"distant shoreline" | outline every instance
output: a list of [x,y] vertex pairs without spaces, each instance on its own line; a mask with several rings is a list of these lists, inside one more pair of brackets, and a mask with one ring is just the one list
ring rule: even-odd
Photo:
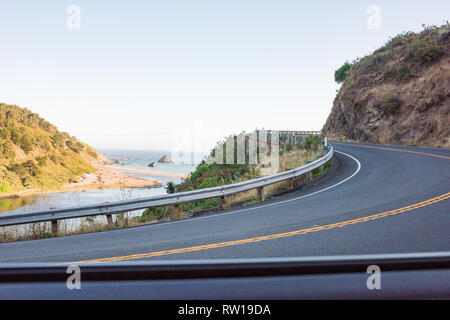
[[188,177],[188,175],[178,174],[169,173],[165,172],[147,171],[134,169],[124,168],[111,167],[123,173],[130,173],[144,175],[151,176],[164,177],[177,178],[181,178],[183,179]]
[[38,189],[38,188],[7,194],[1,195],[0,199],[7,199],[23,197],[35,195],[57,193],[95,190],[110,189],[139,188],[153,188],[162,187],[162,184],[156,179],[138,177],[126,174],[136,174],[148,176],[179,178],[186,178],[186,175],[161,172],[154,172],[125,168],[117,168],[104,163],[91,164],[97,169],[94,173],[86,174],[79,178],[81,182],[66,184],[60,189]]

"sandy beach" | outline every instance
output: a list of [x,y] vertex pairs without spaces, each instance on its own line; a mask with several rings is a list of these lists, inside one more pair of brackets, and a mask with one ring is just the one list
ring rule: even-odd
[[174,174],[162,172],[150,171],[137,170],[133,169],[122,168],[108,167],[118,171],[118,172],[125,173],[129,173],[142,175],[160,177],[183,178],[181,179],[187,178],[187,176],[186,175],[178,174]]
[[[185,178],[187,176],[161,172],[153,172],[133,169],[112,167],[104,162],[100,162],[91,164],[97,169],[97,171],[80,177],[78,183],[72,183],[64,185],[62,189],[53,190],[43,189],[31,189],[20,192],[5,194],[2,198],[27,196],[39,194],[55,193],[77,191],[82,191],[108,189],[137,188],[144,188],[161,187],[162,185],[158,180],[150,178],[151,176],[158,177]],[[142,178],[131,175],[127,175],[127,173],[149,176],[149,178]]]
[[[143,178],[127,175],[126,176],[127,170],[123,168],[116,168],[101,164],[93,165],[97,170],[96,172],[85,175],[79,178],[80,182],[68,184],[64,185],[64,191],[80,191],[115,188],[141,188],[160,187],[162,186],[160,182],[154,179],[148,178]],[[137,172],[128,172],[131,173],[139,173]]]

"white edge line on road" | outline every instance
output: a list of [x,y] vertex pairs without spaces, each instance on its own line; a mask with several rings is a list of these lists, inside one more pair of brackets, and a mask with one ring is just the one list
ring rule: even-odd
[[[271,203],[244,209],[240,209],[228,212],[206,216],[183,220],[164,223],[159,224],[155,225],[147,225],[147,227],[160,227],[171,224],[180,223],[192,222],[193,221],[224,216],[227,215],[241,213],[260,209],[274,206],[298,200],[318,194],[326,191],[336,187],[346,182],[351,179],[359,173],[361,169],[361,164],[359,160],[352,156],[343,152],[337,151],[335,150],[333,151],[347,156],[353,160],[357,163],[357,168],[355,172],[350,176],[343,180],[333,185],[315,192],[305,195],[298,197],[276,202]],[[123,229],[121,230],[113,230],[116,231],[123,231],[127,229]]]

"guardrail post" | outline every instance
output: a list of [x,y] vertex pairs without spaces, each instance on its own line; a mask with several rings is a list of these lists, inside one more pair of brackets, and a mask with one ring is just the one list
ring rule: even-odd
[[225,196],[221,196],[220,195],[218,204],[219,210],[226,210],[227,208],[227,206]]
[[290,178],[287,180],[288,188],[289,189],[293,189],[295,187],[295,183],[294,178]]
[[265,199],[264,187],[258,187],[257,190],[258,193],[258,197],[260,201],[264,201]]
[[56,236],[58,232],[58,220],[54,220],[52,221],[51,222],[51,230],[52,236]]
[[306,173],[305,176],[305,183],[309,183],[312,179],[312,172],[310,171]]
[[305,177],[304,180],[305,184],[309,183],[312,179],[312,171],[309,171],[305,173]]
[[181,218],[180,217],[180,210],[179,205],[172,205],[172,216],[177,219]]
[[113,228],[114,225],[112,215],[106,215],[107,219],[107,223],[109,228]]
[[[309,183],[312,179],[312,171],[309,171],[305,173],[305,184]],[[310,161],[305,161],[304,165],[305,164],[306,165],[312,162]]]

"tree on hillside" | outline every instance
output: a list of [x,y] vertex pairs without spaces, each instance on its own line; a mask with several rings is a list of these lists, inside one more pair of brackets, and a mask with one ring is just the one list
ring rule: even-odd
[[340,84],[340,83],[344,82],[347,76],[350,69],[351,69],[351,65],[347,60],[344,65],[335,72],[335,81]]
[[27,153],[33,150],[33,145],[30,137],[26,134],[25,134],[21,137],[20,144],[20,148],[26,152]]

